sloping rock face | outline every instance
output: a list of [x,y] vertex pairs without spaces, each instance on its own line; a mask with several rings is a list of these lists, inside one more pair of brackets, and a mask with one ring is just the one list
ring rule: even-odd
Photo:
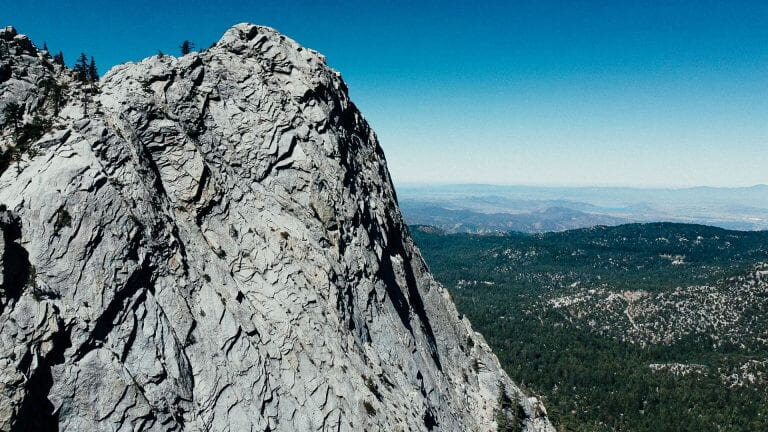
[[[47,129],[21,152],[15,145],[20,133],[5,113],[1,147],[8,161],[0,178],[2,278],[0,313],[0,430],[151,431],[493,431],[499,414],[507,414],[521,430],[552,431],[543,407],[511,382],[484,341],[456,311],[446,291],[432,279],[402,220],[382,151],[373,132],[348,98],[346,86],[322,56],[265,27],[242,24],[231,28],[214,47],[179,58],[159,56],[113,68],[98,84],[79,84],[71,73],[10,28],[0,31],[0,111],[13,102],[22,107],[24,125],[43,118]],[[50,79],[63,89],[65,102],[51,102]]]

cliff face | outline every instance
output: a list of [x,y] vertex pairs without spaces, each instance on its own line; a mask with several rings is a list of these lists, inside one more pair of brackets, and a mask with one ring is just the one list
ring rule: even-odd
[[10,27],[0,32],[0,109],[16,103],[25,113],[16,126],[3,109],[3,172],[0,178],[2,281],[0,312],[0,430],[62,430],[313,431],[409,430],[494,431],[499,407],[525,430],[552,430],[538,400],[525,396],[508,378],[483,339],[457,313],[447,292],[432,279],[402,220],[382,151],[373,132],[348,98],[345,84],[318,53],[304,48],[269,28],[243,24],[231,28],[213,48],[179,58],[163,55],[115,67],[97,84],[84,84]]

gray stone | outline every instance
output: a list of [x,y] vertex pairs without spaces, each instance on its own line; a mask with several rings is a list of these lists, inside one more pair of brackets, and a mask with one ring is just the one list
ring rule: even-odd
[[[182,57],[158,56],[112,68],[94,89],[74,81],[70,72],[50,64],[44,55],[20,45],[18,36],[0,32],[0,43],[17,56],[11,77],[0,84],[0,106],[13,101],[24,104],[28,116],[48,115],[54,127],[0,177],[0,200],[17,219],[20,235],[13,249],[26,259],[28,278],[15,296],[4,296],[0,321],[0,431],[20,427],[39,429],[56,423],[61,431],[315,431],[493,431],[500,383],[525,412],[524,431],[553,431],[542,405],[512,383],[481,336],[456,311],[447,291],[433,280],[402,219],[382,150],[374,133],[352,103],[340,75],[328,67],[323,56],[266,27],[243,24],[233,27],[212,48]],[[68,86],[66,104],[53,119],[49,102],[36,84],[46,77]],[[14,149],[13,135],[4,131],[2,149]]]

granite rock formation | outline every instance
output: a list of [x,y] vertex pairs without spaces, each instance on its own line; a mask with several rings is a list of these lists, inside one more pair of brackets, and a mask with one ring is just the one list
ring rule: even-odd
[[[266,27],[242,24],[229,29],[214,47],[180,57],[158,56],[112,68],[98,83],[84,83],[10,27],[0,30],[0,119],[4,125],[0,141],[0,211],[2,283],[0,298],[0,430],[125,431],[494,431],[502,414],[527,431],[553,431],[539,400],[522,392],[506,375],[486,343],[457,312],[446,290],[433,280],[403,222],[381,148],[372,130],[352,103],[340,75],[328,67],[323,56]],[[6,107],[19,106],[23,115],[14,121]]]

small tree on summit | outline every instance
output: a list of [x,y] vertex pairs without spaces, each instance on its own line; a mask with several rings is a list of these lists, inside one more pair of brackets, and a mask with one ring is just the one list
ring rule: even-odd
[[88,68],[88,77],[91,82],[96,82],[99,80],[99,76],[95,61],[93,56],[91,56],[90,61]]
[[81,54],[73,68],[75,74],[75,78],[79,81],[84,83],[89,81],[90,76],[89,71],[89,64],[88,59],[85,53],[81,53]]
[[62,51],[59,51],[59,53],[55,55],[53,59],[54,63],[64,66],[65,65],[63,53]]
[[185,55],[190,53],[194,48],[194,43],[191,42],[187,40],[184,40],[180,46],[180,50],[182,55]]

